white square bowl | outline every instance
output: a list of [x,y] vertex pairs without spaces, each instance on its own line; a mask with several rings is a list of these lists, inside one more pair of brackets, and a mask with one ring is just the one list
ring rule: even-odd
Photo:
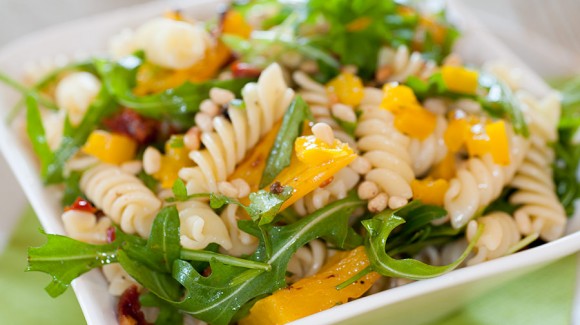
[[[454,271],[438,278],[416,282],[354,301],[297,321],[292,324],[379,324],[387,321],[391,324],[419,324],[434,320],[452,311],[484,293],[516,277],[580,250],[580,233],[575,233],[550,243],[509,256],[474,266]],[[157,2],[128,8],[74,22],[64,24],[21,39],[0,50],[0,69],[17,78],[22,75],[22,68],[25,63],[62,54],[72,56],[81,51],[85,53],[102,53],[110,37],[125,27],[131,27],[168,9],[183,8],[199,19],[210,18],[224,1],[196,0]],[[12,127],[0,122],[0,148],[47,232],[63,234],[64,230],[60,219],[62,209],[53,189],[44,187],[41,183],[36,159],[26,143]],[[457,45],[458,52],[470,63],[479,64],[491,60],[501,60],[521,70],[524,82],[523,86],[537,96],[545,95],[550,89],[543,81],[479,25],[464,7],[454,2],[449,4],[449,13],[464,34]],[[88,325],[116,324],[115,300],[108,294],[106,281],[100,272],[93,270],[72,283]],[[0,117],[3,121],[9,109],[18,99],[18,94],[0,86]]]

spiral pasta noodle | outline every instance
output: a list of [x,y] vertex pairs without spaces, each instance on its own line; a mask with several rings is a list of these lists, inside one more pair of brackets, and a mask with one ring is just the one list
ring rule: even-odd
[[126,289],[133,286],[142,287],[122,268],[121,264],[116,263],[104,265],[102,268],[103,273],[106,279],[109,282],[109,286],[108,290],[111,295],[116,296],[121,296]]
[[481,158],[477,157],[470,158],[465,162],[464,166],[458,169],[456,177],[450,181],[448,190],[445,194],[444,205],[449,214],[452,226],[458,228],[464,226],[478,211],[486,206],[498,197],[501,193],[504,186],[510,183],[517,169],[521,166],[529,145],[529,141],[520,136],[514,134],[508,126],[508,137],[510,141],[510,164],[506,166],[497,165],[489,153]]
[[217,183],[225,180],[234,170],[236,166],[245,156],[247,151],[255,146],[262,136],[266,134],[283,115],[294,94],[293,90],[286,86],[280,66],[276,64],[272,64],[262,72],[257,82],[247,84],[242,91],[243,98],[246,105],[244,111],[233,107],[228,108],[229,121],[225,116],[218,116],[212,119],[215,131],[201,133],[201,141],[206,148],[201,150],[194,150],[188,155],[198,166],[180,169],[179,176],[185,181],[189,193],[218,192]]
[[316,274],[321,269],[327,258],[327,247],[321,240],[312,240],[305,246],[299,248],[289,261],[287,271],[291,273],[291,282],[294,282],[299,279]]
[[239,218],[237,213],[240,206],[236,205],[230,204],[223,211],[220,216],[226,227],[231,241],[231,248],[227,249],[227,253],[236,256],[248,255],[252,253],[256,250],[258,243],[257,238],[248,234],[237,227]]
[[365,176],[365,180],[374,182],[378,185],[380,189],[390,197],[396,196],[408,200],[413,196],[410,184],[415,177],[411,164],[411,158],[408,151],[409,142],[409,138],[398,131],[393,125],[393,117],[391,113],[377,106],[366,106],[357,126],[355,133],[359,150],[363,153],[363,157],[367,159],[371,164],[373,168]]
[[[347,133],[342,129],[333,117],[331,111],[333,104],[328,95],[324,86],[311,78],[305,73],[301,71],[296,71],[293,75],[294,82],[300,87],[298,92],[309,106],[315,121],[328,124],[333,130],[334,136],[341,141],[349,144],[350,147],[356,150],[356,141]],[[337,104],[342,105],[343,110],[350,111],[355,119],[351,122],[356,122],[356,116],[354,112],[354,108],[343,104]],[[340,116],[333,116],[338,119],[344,119]]]
[[476,219],[469,222],[466,232],[466,237],[469,242],[473,241],[479,225],[483,223],[483,232],[475,245],[475,255],[468,261],[467,265],[473,265],[509,254],[511,249],[520,241],[521,237],[516,221],[509,215],[503,212],[495,212]]
[[216,243],[228,250],[232,248],[232,242],[226,226],[222,220],[207,203],[197,200],[184,201],[177,204],[177,208],[179,212],[181,237],[180,242],[183,247],[191,249],[202,249],[211,243]]
[[121,229],[125,232],[132,234],[136,233],[143,237],[147,237],[149,235],[152,222],[161,206],[161,201],[136,177],[123,171],[119,167],[107,164],[100,164],[86,171],[81,178],[80,183],[80,188],[92,202],[116,223],[120,225]]
[[84,242],[92,244],[103,244],[107,243],[107,231],[112,225],[111,220],[105,216],[99,218],[93,213],[84,211],[72,210],[63,212],[62,219],[66,233],[72,238]]
[[387,47],[383,48],[379,54],[379,60],[378,64],[379,68],[379,75],[381,70],[386,68],[388,72],[385,78],[378,76],[379,81],[388,81],[403,82],[410,76],[415,76],[425,80],[437,70],[437,64],[433,61],[425,60],[419,52],[410,52],[406,46],[402,45],[395,50]]
[[[530,97],[524,98],[524,102],[528,104],[529,111],[527,115],[533,117],[530,126],[533,133],[531,137],[531,148],[526,156],[523,164],[512,181],[511,186],[518,189],[510,198],[510,202],[521,206],[514,214],[520,230],[525,236],[536,232],[541,238],[547,241],[555,240],[564,234],[566,222],[566,214],[555,193],[555,187],[552,176],[551,162],[554,158],[554,153],[547,143],[556,139],[555,128],[557,119],[549,119],[545,114],[557,114],[559,110],[559,102],[556,95],[550,95],[540,104]],[[545,113],[542,118],[542,112]]]

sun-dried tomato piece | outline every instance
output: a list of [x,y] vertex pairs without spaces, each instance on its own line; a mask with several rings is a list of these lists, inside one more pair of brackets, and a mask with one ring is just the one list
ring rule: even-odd
[[261,74],[262,70],[250,64],[238,61],[235,61],[231,66],[232,73],[235,79],[236,78],[253,78],[257,77]]
[[90,202],[80,197],[77,197],[77,198],[73,204],[64,208],[64,211],[74,210],[92,213],[96,213],[98,209],[93,206]]
[[147,118],[130,109],[123,109],[120,113],[110,118],[104,120],[103,123],[109,130],[116,133],[120,133],[132,138],[141,144],[149,143],[155,139],[159,128],[159,122],[154,119]]
[[131,286],[123,292],[119,300],[118,305],[118,319],[120,325],[148,325],[149,323],[145,320],[145,316],[141,310],[141,306],[139,300],[139,294],[137,286]]
[[106,233],[107,243],[111,243],[115,241],[116,237],[116,231],[115,227],[112,227],[112,226],[108,228],[107,229]]

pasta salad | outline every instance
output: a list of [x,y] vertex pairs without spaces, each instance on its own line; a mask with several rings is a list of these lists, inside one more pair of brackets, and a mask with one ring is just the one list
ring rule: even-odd
[[49,273],[53,280],[45,290],[55,297],[65,292],[74,278],[99,267],[109,284],[109,292],[118,298],[118,319],[120,324],[284,324],[376,292],[511,254],[561,237],[580,191],[576,173],[579,158],[577,106],[561,108],[561,95],[555,92],[539,99],[522,88],[512,68],[492,62],[476,67],[465,62],[452,48],[460,33],[445,16],[395,1],[322,1],[280,2],[267,0],[232,3],[208,21],[199,21],[176,9],[111,37],[108,55],[60,64],[31,65],[21,82],[0,73],[0,80],[24,94],[9,119],[27,137],[38,158],[42,181],[62,191],[62,220],[67,236],[48,234],[46,245],[30,249],[28,270]]

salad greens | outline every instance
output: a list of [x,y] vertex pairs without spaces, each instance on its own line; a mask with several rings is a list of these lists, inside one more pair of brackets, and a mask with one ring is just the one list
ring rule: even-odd
[[570,216],[574,213],[574,202],[580,198],[580,176],[578,175],[580,156],[580,141],[579,137],[580,127],[580,78],[576,78],[564,84],[562,88],[562,113],[559,125],[559,137],[558,142],[553,145],[556,153],[556,159],[553,166],[554,172],[554,180],[557,185],[556,190],[560,200],[566,209],[566,213]]
[[302,129],[305,121],[309,120],[313,120],[309,107],[299,95],[292,101],[283,118],[281,126],[269,155],[267,159],[266,164],[259,187],[263,188],[274,181],[275,178],[282,170],[290,165],[293,149],[294,140],[302,133]]
[[529,137],[529,131],[519,102],[506,84],[488,73],[479,72],[478,87],[477,95],[458,94],[449,90],[440,72],[437,72],[430,76],[427,80],[423,80],[415,76],[410,76],[404,83],[411,88],[418,98],[422,100],[431,97],[444,97],[453,99],[462,98],[471,98],[479,102],[484,110],[493,117],[505,119],[511,122],[513,128],[516,133],[526,137]]

